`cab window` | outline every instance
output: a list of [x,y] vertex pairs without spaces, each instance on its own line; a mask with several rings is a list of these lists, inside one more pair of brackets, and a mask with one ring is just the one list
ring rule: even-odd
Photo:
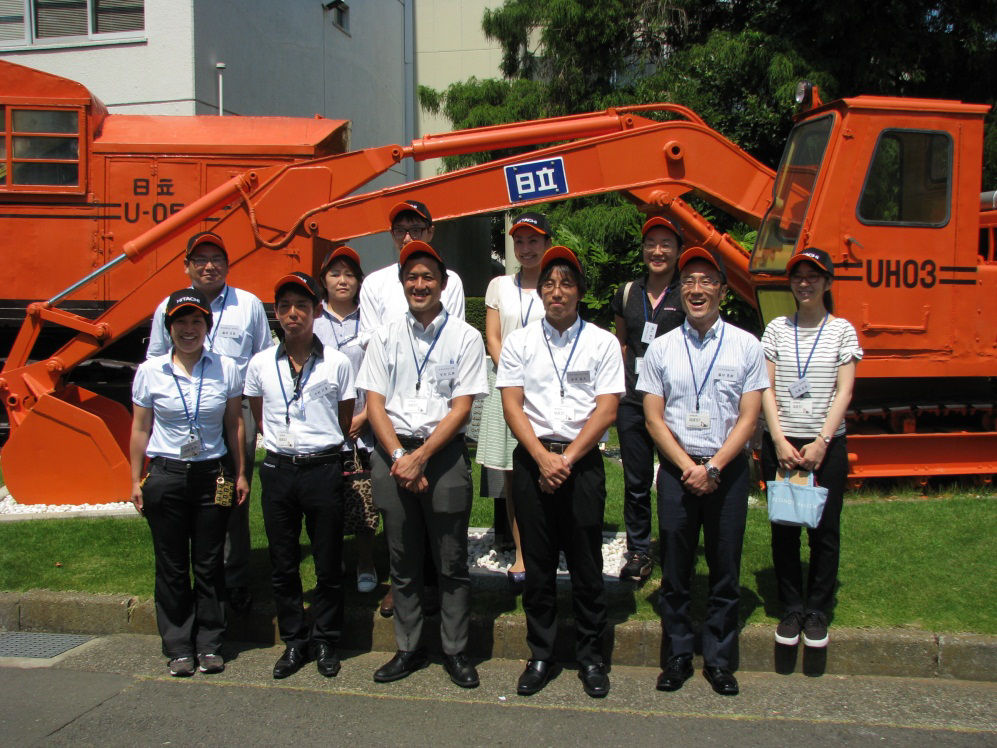
[[881,133],[869,166],[857,210],[859,220],[866,224],[890,225],[943,226],[949,222],[950,210],[952,167],[952,138],[944,132],[889,129]]
[[0,188],[31,191],[79,191],[81,184],[81,112],[75,109],[34,109],[0,106]]

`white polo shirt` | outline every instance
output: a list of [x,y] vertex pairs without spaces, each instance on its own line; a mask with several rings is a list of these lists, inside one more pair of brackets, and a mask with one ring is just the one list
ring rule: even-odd
[[514,330],[524,327],[532,321],[542,318],[546,312],[536,288],[522,288],[519,284],[519,274],[494,277],[489,283],[485,296],[485,303],[488,308],[495,309],[499,314],[501,337],[502,341]]
[[[367,345],[375,329],[405,314],[408,310],[408,303],[404,293],[403,285],[399,277],[400,268],[397,262],[365,276],[360,292],[359,306],[360,316],[360,335],[361,345]],[[441,299],[444,308],[450,313],[451,317],[461,320],[465,319],[465,297],[461,279],[454,271],[447,269],[448,281],[442,293]]]
[[[323,306],[320,314],[315,318],[313,332],[325,346],[333,346],[349,359],[355,377],[359,371],[364,355],[364,350],[360,343],[359,334],[359,307],[341,320]],[[363,449],[370,449],[374,443],[368,426],[356,441],[356,447]],[[354,413],[362,412],[366,404],[366,394],[364,390],[357,390],[354,406]],[[352,445],[348,445],[343,448],[352,452]]]
[[295,376],[283,344],[255,355],[249,363],[244,393],[249,397],[262,397],[262,424],[265,450],[283,454],[300,455],[320,452],[343,443],[344,437],[339,424],[339,402],[355,398],[353,370],[348,359],[333,347],[323,346],[317,337],[313,337],[312,352],[299,377]]
[[[226,356],[205,352],[194,366],[190,377],[172,365],[171,353],[148,359],[140,364],[133,381],[132,400],[135,405],[151,409],[153,413],[153,427],[146,453],[149,457],[164,457],[194,461],[216,459],[228,453],[223,437],[224,415],[228,399],[242,396],[242,378],[235,361]],[[181,458],[181,447],[191,442],[191,418],[196,422],[195,432],[199,435],[198,454]]]
[[596,396],[611,394],[622,395],[625,391],[623,362],[619,342],[611,333],[579,318],[562,335],[543,318],[510,333],[503,345],[495,384],[496,388],[522,387],[524,392],[524,410],[538,438],[570,442],[576,438],[595,409]]
[[[761,344],[751,333],[718,319],[702,338],[688,321],[653,341],[645,353],[642,371],[635,386],[637,390],[665,398],[664,421],[684,451],[692,457],[711,457],[719,450],[735,425],[740,411],[740,398],[744,392],[768,389],[770,384]],[[701,390],[698,413],[703,416],[690,420],[689,414],[697,412],[697,389]]]
[[[250,358],[256,353],[274,345],[263,304],[256,296],[249,292],[226,285],[211,303],[213,323],[205,341],[205,349],[217,352],[234,359],[239,367],[241,376],[245,377]],[[165,311],[168,299],[164,299],[157,308],[153,316],[146,358],[162,355],[171,351],[172,345],[164,324]]]
[[488,394],[488,386],[484,344],[480,332],[444,310],[425,328],[408,312],[376,330],[370,339],[357,381],[358,388],[378,393],[385,397],[385,409],[398,436],[428,437],[450,410],[452,398],[469,395],[478,400]]

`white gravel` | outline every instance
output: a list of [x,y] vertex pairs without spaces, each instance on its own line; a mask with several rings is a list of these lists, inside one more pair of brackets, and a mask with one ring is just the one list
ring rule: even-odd
[[[498,552],[494,547],[494,533],[493,529],[471,528],[469,532],[469,560],[472,571],[505,574],[514,561],[515,551]],[[626,548],[626,539],[623,533],[604,533],[602,549],[604,574],[616,578],[624,562],[623,558]],[[559,560],[558,574],[568,576],[566,562],[562,553]]]
[[122,513],[135,510],[130,502],[118,502],[94,504],[72,504],[58,505],[36,504],[19,504],[10,494],[6,486],[1,486],[0,491],[0,515],[26,515],[49,514],[61,515],[97,512]]

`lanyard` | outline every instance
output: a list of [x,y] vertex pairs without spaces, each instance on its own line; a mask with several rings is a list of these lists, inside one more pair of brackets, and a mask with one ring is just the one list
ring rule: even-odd
[[309,356],[296,379],[288,352],[288,366],[291,377],[294,382],[295,386],[292,396],[289,401],[287,397],[286,392],[279,369],[279,358],[275,351],[275,366],[277,377],[285,404],[285,425],[290,426],[290,406],[296,401],[301,398],[303,389],[316,364],[314,362],[306,374],[309,362],[317,361],[317,357],[311,354]]
[[686,333],[683,329],[683,335],[682,335],[690,367],[690,371],[696,395],[696,412],[698,413],[700,409],[700,397],[705,388],[708,381],[714,365],[718,357],[721,348],[726,325],[722,322],[717,347],[709,366],[705,374],[704,379],[701,385],[696,384],[695,370],[692,360]]
[[525,327],[529,319],[533,304],[535,300],[535,296],[531,294],[530,303],[524,317],[522,310],[522,275],[521,271],[516,274],[516,280],[515,282],[519,292],[519,303],[521,327]]
[[542,329],[545,342],[556,374],[557,374],[560,386],[560,396],[563,401],[565,390],[564,385],[564,381],[567,371],[576,348],[583,328],[585,323],[584,320],[580,320],[579,329],[562,372],[558,372],[557,367],[550,344],[550,342],[546,334],[546,330]]
[[202,352],[201,363],[201,371],[198,386],[198,390],[194,414],[192,417],[185,397],[171,362],[171,372],[183,405],[185,414],[189,424],[192,433],[199,430],[198,420],[204,377],[204,371],[206,358]]
[[430,356],[442,333],[449,319],[449,312],[444,310],[445,317],[431,344],[420,366],[414,344],[414,337],[412,333],[411,326],[409,326],[409,338],[417,375],[416,392],[419,392],[421,385],[422,373],[430,358]]
[[214,322],[212,335],[208,339],[208,351],[213,351],[213,343],[221,326],[221,322],[225,309],[229,292],[229,287],[226,285],[225,293],[222,299],[221,309],[216,320]]
[[[357,338],[359,329],[359,313],[355,321],[355,325],[353,335],[343,340],[340,339],[336,332],[337,320],[331,320],[330,325],[334,337],[336,341],[337,349],[340,350],[345,345]],[[342,322],[338,324],[342,327]]]
[[654,322],[660,311],[663,306],[663,303],[668,293],[668,287],[664,290],[655,307],[649,311],[646,286],[642,297],[645,321],[650,322]]
[[796,352],[796,360],[799,379],[803,379],[809,366],[810,362],[820,338],[821,333],[830,313],[826,312],[825,317],[819,328],[810,352],[804,365],[801,370],[800,365],[800,361],[798,341],[798,313],[794,315],[794,336]]

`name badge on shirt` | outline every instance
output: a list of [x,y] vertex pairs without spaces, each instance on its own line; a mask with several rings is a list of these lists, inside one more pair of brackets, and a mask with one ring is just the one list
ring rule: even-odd
[[790,395],[794,398],[801,398],[810,391],[810,385],[806,378],[800,378],[790,384],[788,388]]
[[568,423],[574,420],[573,411],[570,407],[563,405],[555,405],[552,410],[552,421],[559,423]]
[[327,381],[318,384],[309,389],[307,393],[307,400],[313,400],[336,393],[337,389],[337,384],[333,382]]
[[201,449],[200,439],[196,434],[191,433],[187,442],[180,447],[180,459],[187,460],[194,458],[200,453]]
[[221,325],[218,330],[218,336],[222,338],[233,339],[239,339],[242,335],[242,330],[238,327],[234,325]]
[[813,399],[808,397],[806,398],[794,398],[789,402],[791,415],[805,415],[809,416],[813,414]]
[[643,370],[643,357],[635,357],[635,372],[638,379],[641,375]]
[[407,413],[416,414],[426,414],[428,409],[428,403],[425,398],[417,397],[403,399],[403,407]]
[[710,428],[710,414],[707,412],[691,412],[686,414],[685,423],[687,429],[694,430],[702,430]]
[[654,341],[657,335],[658,326],[656,322],[645,322],[642,336],[641,337],[641,341],[646,344],[649,344]]
[[718,366],[716,375],[718,380],[726,382],[736,382],[738,375],[737,368],[730,366]]
[[435,366],[434,370],[437,381],[444,380],[451,380],[457,378],[457,365],[451,363],[449,364],[439,364]]
[[567,371],[566,378],[567,383],[572,384],[584,384],[590,382],[590,373],[588,370],[568,372]]
[[295,449],[295,437],[290,431],[282,430],[275,433],[275,443],[278,448],[287,449]]

